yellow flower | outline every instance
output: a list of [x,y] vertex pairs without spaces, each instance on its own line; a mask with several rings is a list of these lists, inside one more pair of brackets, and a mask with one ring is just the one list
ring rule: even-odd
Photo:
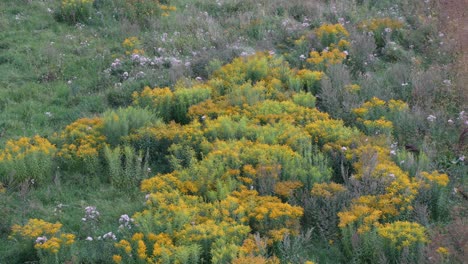
[[143,240],[139,240],[138,243],[137,252],[138,258],[139,258],[143,260],[147,258],[147,256],[146,252],[147,248]]
[[450,255],[448,254],[450,253],[448,248],[444,247],[438,247],[436,251],[438,253],[444,256]]
[[113,257],[112,258],[115,263],[121,263],[122,261],[122,256],[118,255],[113,255]]
[[142,240],[144,238],[144,234],[142,233],[136,233],[132,236],[132,240],[135,241]]

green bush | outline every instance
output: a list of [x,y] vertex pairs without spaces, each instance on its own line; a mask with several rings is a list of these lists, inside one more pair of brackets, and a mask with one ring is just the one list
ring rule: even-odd
[[137,153],[131,146],[117,147],[114,150],[106,146],[104,149],[104,154],[107,165],[108,174],[112,185],[119,189],[129,189],[136,188],[141,180],[147,177],[151,170],[148,168],[148,155],[144,156],[142,150]]
[[152,112],[146,109],[131,107],[127,108],[120,108],[116,110],[110,110],[106,111],[103,115],[103,123],[104,121],[103,133],[106,137],[107,142],[112,146],[116,146],[121,143],[124,137],[129,135],[133,132],[140,128],[153,122],[157,122],[157,120]]
[[62,20],[68,23],[73,24],[80,22],[84,23],[84,22],[88,21],[93,10],[93,4],[94,0],[62,0],[59,11],[56,15],[59,20]]

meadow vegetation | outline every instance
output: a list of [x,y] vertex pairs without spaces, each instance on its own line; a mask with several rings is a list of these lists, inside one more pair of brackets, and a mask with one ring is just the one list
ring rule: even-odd
[[468,112],[464,87],[458,87],[453,41],[446,36],[439,22],[437,1],[380,0],[327,1],[273,0],[115,0],[6,0],[0,2],[0,218],[0,263],[415,263],[463,263],[466,259],[466,203]]

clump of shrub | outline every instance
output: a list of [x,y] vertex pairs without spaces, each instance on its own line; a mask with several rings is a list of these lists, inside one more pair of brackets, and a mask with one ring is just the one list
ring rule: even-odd
[[92,13],[94,0],[62,0],[58,14],[56,15],[59,19],[71,24],[74,24],[78,22],[82,22],[83,23],[87,21]]
[[0,167],[1,175],[0,180],[11,187],[15,187],[28,181],[32,184],[36,183],[40,184],[44,183],[48,180],[52,180],[53,163],[53,159],[57,149],[55,145],[54,145],[45,138],[38,136],[31,138],[23,137],[17,140],[11,140],[7,141],[5,148],[0,151]]

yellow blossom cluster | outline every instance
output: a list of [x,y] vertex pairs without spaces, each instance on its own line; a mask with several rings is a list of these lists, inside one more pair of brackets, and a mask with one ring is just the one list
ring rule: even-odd
[[393,127],[393,123],[389,119],[397,119],[399,115],[409,110],[408,105],[404,102],[400,100],[395,100],[391,99],[388,103],[374,96],[372,99],[363,103],[360,107],[353,109],[353,113],[357,116],[357,123],[362,125],[368,134],[388,134],[392,133]]
[[377,229],[379,236],[380,236],[388,240],[393,247],[400,249],[407,247],[411,247],[418,244],[426,243],[428,240],[425,229],[424,227],[417,223],[405,221],[396,221],[396,222],[384,224]]
[[331,50],[325,49],[320,52],[316,51],[311,51],[307,60],[307,62],[317,65],[324,64],[324,65],[337,64],[342,63],[346,57],[346,53],[342,51],[337,48],[332,48]]
[[362,30],[371,31],[375,33],[377,31],[383,30],[387,28],[394,30],[403,28],[404,24],[400,21],[395,19],[389,18],[375,18],[377,19],[372,19],[363,21],[359,23],[358,27]]
[[295,190],[302,187],[303,185],[303,183],[299,181],[281,181],[283,182],[278,182],[275,186],[275,193],[282,197],[288,197],[292,195],[294,191]]
[[320,197],[325,199],[329,199],[333,197],[342,192],[346,191],[346,187],[340,184],[334,183],[335,182],[332,182],[328,183],[318,183],[314,185],[311,191],[311,194],[316,197]]
[[126,55],[135,54],[144,54],[144,52],[141,48],[141,44],[140,40],[136,37],[132,36],[134,37],[129,37],[125,39],[122,43],[122,46],[125,50]]
[[31,240],[35,241],[34,247],[39,250],[42,250],[53,254],[57,254],[62,246],[68,246],[72,245],[75,241],[75,235],[68,233],[61,233],[60,230],[63,224],[56,222],[58,223],[50,223],[45,221],[41,219],[29,219],[28,223],[23,226],[17,225],[12,225],[12,233],[9,238],[12,238],[18,236],[22,238]]
[[420,178],[427,183],[422,182],[423,186],[428,187],[429,187],[428,183],[434,183],[439,186],[444,187],[448,185],[449,179],[448,175],[446,174],[440,173],[436,171],[434,171],[431,173],[429,173],[424,171],[420,173]]
[[333,48],[337,45],[343,49],[347,48],[349,46],[349,42],[345,38],[349,37],[349,33],[342,24],[324,24],[314,30],[316,35],[321,42],[323,46]]
[[340,222],[339,227],[357,226],[358,232],[363,233],[368,231],[377,226],[384,220],[399,215],[404,212],[412,210],[411,202],[415,199],[418,191],[418,182],[409,177],[408,173],[403,171],[400,167],[395,164],[391,158],[389,149],[382,146],[375,145],[375,142],[368,142],[360,147],[349,151],[347,158],[353,157],[358,159],[354,164],[356,173],[353,177],[359,181],[364,177],[373,178],[381,182],[385,188],[385,193],[377,195],[364,195],[352,200],[350,208],[339,213]]
[[4,149],[0,151],[0,161],[9,161],[23,159],[29,155],[39,154],[43,154],[49,156],[53,156],[56,150],[55,145],[51,144],[47,139],[36,135],[33,138],[23,137],[17,140],[8,140],[6,144]]
[[60,134],[60,138],[64,143],[58,153],[58,156],[68,159],[73,159],[75,158],[84,159],[97,156],[99,152],[105,145],[106,137],[102,134],[103,122],[101,118],[95,117],[97,118],[82,118],[67,126],[64,131]]

